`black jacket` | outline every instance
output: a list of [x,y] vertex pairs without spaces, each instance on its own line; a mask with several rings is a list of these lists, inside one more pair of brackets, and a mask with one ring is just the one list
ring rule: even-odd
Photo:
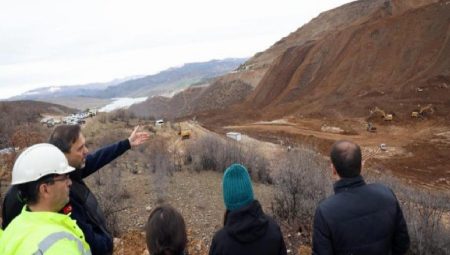
[[287,254],[286,248],[280,228],[271,217],[265,215],[258,201],[256,199],[248,206],[235,211],[228,211],[225,217],[225,223],[223,228],[214,235],[209,252],[210,255],[283,255]]
[[[127,139],[102,148],[91,154],[87,155],[84,168],[73,171],[70,175],[72,181],[72,185],[70,191],[70,204],[72,208],[71,218],[77,221],[77,225],[81,228],[90,247],[93,255],[99,255],[112,254],[113,244],[113,237],[107,229],[104,214],[99,206],[96,198],[86,185],[82,180],[124,153],[130,148],[130,143]],[[2,224],[3,230],[19,214],[24,205],[20,200],[18,195],[18,191],[15,186],[11,186],[8,190],[3,201],[2,214],[3,219]]]
[[375,254],[379,255],[384,254],[403,254],[408,250],[410,241],[405,220],[402,211],[394,194],[390,189],[380,184],[366,184],[361,176],[351,178],[344,178],[335,183],[334,188],[335,194],[321,202],[316,211],[314,220],[313,243],[313,254],[351,254],[355,255],[360,254],[368,255]]

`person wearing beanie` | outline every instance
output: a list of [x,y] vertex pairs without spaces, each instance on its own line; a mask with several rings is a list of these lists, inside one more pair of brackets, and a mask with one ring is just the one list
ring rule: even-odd
[[237,164],[233,164],[227,168],[224,174],[222,184],[224,204],[226,209],[223,228],[216,232],[212,241],[209,252],[210,255],[274,255],[285,255],[287,252],[281,230],[277,223],[269,216],[264,213],[259,202],[255,200],[250,176],[247,170],[243,165]]

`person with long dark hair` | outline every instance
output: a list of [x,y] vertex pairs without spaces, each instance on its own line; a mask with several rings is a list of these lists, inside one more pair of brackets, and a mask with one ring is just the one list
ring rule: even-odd
[[146,239],[148,250],[151,255],[187,255],[186,251],[187,237],[185,222],[181,214],[174,208],[168,205],[157,206],[151,213],[146,224]]

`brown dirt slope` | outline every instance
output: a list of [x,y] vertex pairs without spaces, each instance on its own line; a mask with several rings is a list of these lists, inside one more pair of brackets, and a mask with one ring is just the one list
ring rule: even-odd
[[362,0],[352,2],[331,10],[324,12],[291,34],[281,39],[264,52],[260,52],[246,62],[247,70],[259,70],[263,75],[268,69],[274,60],[284,53],[287,49],[296,46],[300,46],[312,40],[318,40],[331,33],[345,28],[351,25],[356,25],[365,23],[370,20],[375,18],[380,19],[387,16],[398,15],[406,11],[424,6],[438,0],[413,0],[409,1],[397,0]]
[[151,117],[158,118],[163,117],[171,119],[180,116],[189,115],[192,111],[192,103],[205,88],[206,87],[193,87],[185,90],[175,95],[171,98],[163,97],[162,96],[154,97],[147,99],[145,102],[138,104],[133,105],[128,109],[140,117]]
[[[448,68],[448,6],[445,1],[425,0],[400,1],[396,0],[362,0],[353,2],[323,13],[310,22],[276,43],[267,50],[256,55],[235,71],[216,79],[208,88],[196,89],[191,88],[169,99],[153,98],[141,105],[131,109],[140,116],[159,116],[169,118],[177,118],[192,115],[216,116],[218,109],[236,110],[247,117],[254,116],[269,118],[279,117],[289,114],[320,116],[348,115],[361,117],[368,114],[368,110],[376,105],[390,112],[408,113],[419,104],[433,103],[442,115],[445,115],[449,81]],[[231,104],[247,101],[239,107],[228,108]],[[422,93],[416,93],[419,87]],[[255,110],[263,110],[256,114]]]
[[407,11],[399,15],[375,20],[357,25],[352,25],[342,30],[330,33],[322,39],[289,49],[275,61],[258,86],[251,98],[250,104],[265,105],[264,113],[270,117],[283,116],[287,114],[318,114],[333,116],[336,111],[355,117],[365,116],[370,108],[378,105],[387,110],[398,113],[407,113],[418,104],[434,103],[444,117],[450,108],[449,100],[450,70],[450,38],[449,22],[450,5],[442,1],[424,7]]
[[150,98],[146,102],[132,106],[130,110],[138,116],[164,117],[170,119],[178,118],[190,115],[194,115],[199,112],[222,109],[239,102],[241,102],[251,93],[252,89],[251,85],[240,80],[221,80],[219,79],[209,86],[203,87],[193,87],[183,91],[175,95],[171,98],[158,97]]

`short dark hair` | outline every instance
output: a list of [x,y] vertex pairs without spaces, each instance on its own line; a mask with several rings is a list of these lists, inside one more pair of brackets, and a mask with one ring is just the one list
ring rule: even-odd
[[333,144],[330,155],[331,160],[337,172],[340,177],[348,178],[353,177],[360,175],[361,171],[361,150],[359,146],[353,142],[341,140]]
[[184,220],[181,214],[174,208],[169,205],[161,205],[154,209],[149,216],[146,227],[146,238],[147,246],[151,255],[177,255],[185,251],[187,240],[186,228]]
[[53,131],[49,138],[48,143],[54,145],[60,149],[63,153],[69,153],[71,148],[72,144],[76,142],[80,135],[81,131],[81,127],[78,125],[58,125]]
[[53,178],[57,175],[55,174],[49,174],[51,175],[46,175],[35,181],[19,184],[18,183],[17,188],[19,192],[19,198],[22,202],[27,204],[30,205],[35,205],[39,200],[39,186],[45,183],[53,183]]

